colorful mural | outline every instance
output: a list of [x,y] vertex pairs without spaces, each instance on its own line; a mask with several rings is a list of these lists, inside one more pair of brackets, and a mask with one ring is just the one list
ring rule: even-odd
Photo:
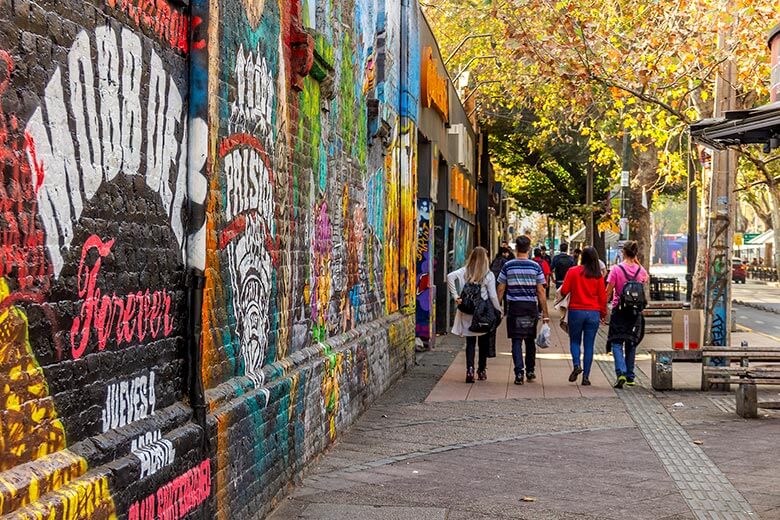
[[432,326],[435,322],[432,289],[433,282],[432,277],[434,256],[432,251],[433,241],[432,227],[433,223],[433,203],[428,199],[418,199],[418,228],[416,252],[416,323],[415,336],[429,343],[434,336]]
[[0,36],[0,209],[0,364],[4,378],[0,387],[0,514],[14,513],[19,518],[245,518],[266,511],[286,485],[412,363],[414,328],[411,311],[417,296],[416,109],[419,97],[418,4],[385,0],[193,0],[190,8],[163,0],[83,0],[83,9],[58,10],[46,3],[24,4],[30,20],[59,19],[58,24],[19,24],[21,6],[0,5],[0,23],[15,30]]

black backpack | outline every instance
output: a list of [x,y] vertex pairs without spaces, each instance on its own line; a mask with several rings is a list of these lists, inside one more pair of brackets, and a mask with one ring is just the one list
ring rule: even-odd
[[647,302],[643,284],[636,280],[638,275],[641,270],[639,266],[633,276],[630,276],[626,269],[622,265],[618,265],[626,277],[627,281],[622,288],[619,300],[619,309],[628,309],[636,311],[642,311],[647,306]]
[[465,283],[465,285],[460,294],[461,303],[457,306],[458,310],[465,314],[473,315],[475,312],[479,303],[483,301],[481,295],[481,284],[471,282]]
[[497,326],[500,319],[498,312],[489,300],[481,299],[480,300],[476,307],[469,330],[476,333],[486,333],[491,332]]

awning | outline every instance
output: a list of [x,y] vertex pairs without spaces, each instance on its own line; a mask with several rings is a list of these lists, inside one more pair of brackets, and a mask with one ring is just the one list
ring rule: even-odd
[[722,149],[732,146],[744,144],[764,144],[769,146],[773,149],[780,146],[780,102],[774,102],[754,109],[726,112],[723,118],[711,119],[705,119],[690,125],[691,136],[696,140],[717,149]]
[[[576,232],[568,238],[569,243],[584,243],[586,236],[586,228],[582,227]],[[605,245],[608,245],[616,243],[620,240],[620,235],[610,230],[605,230]]]

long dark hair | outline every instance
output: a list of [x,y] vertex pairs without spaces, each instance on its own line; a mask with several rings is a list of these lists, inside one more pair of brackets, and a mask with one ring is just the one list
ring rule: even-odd
[[580,261],[585,277],[590,278],[601,278],[602,275],[597,251],[592,247],[585,247],[581,254]]

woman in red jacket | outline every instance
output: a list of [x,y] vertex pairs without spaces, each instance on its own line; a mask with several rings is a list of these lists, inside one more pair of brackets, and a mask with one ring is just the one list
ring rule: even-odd
[[[606,294],[604,288],[604,281],[599,262],[598,254],[593,247],[586,247],[581,253],[581,265],[569,269],[560,290],[562,296],[571,295],[567,314],[570,339],[570,347],[573,363],[573,370],[568,378],[570,382],[576,381],[579,374],[583,373],[582,386],[590,385],[589,376],[593,359],[595,339],[600,322],[606,318]],[[581,363],[581,346],[584,346],[584,363]]]

